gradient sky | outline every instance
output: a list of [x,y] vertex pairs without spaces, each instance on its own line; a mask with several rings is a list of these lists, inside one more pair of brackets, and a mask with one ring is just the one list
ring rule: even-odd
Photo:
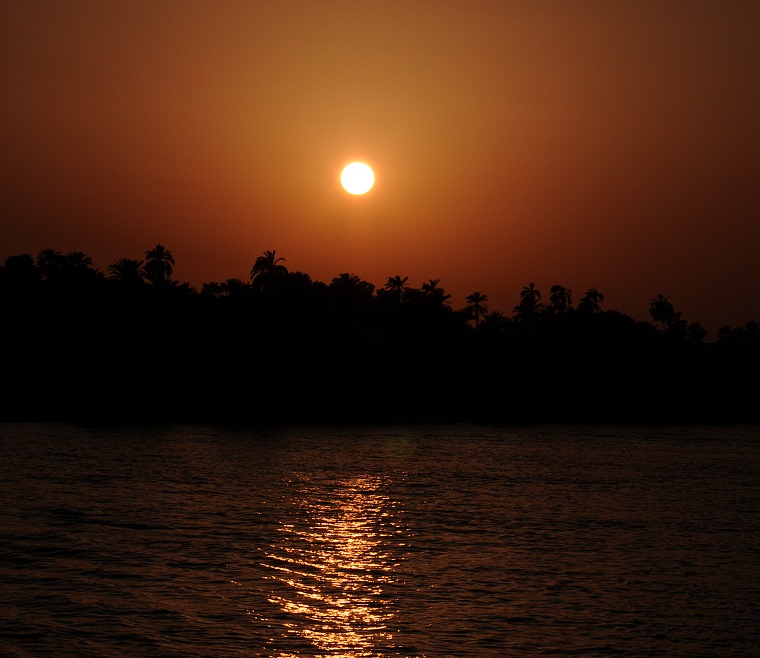
[[[85,251],[101,271],[120,257],[138,258],[159,241],[176,257],[175,277],[193,284],[247,276],[256,256],[268,248],[287,258],[286,266],[327,282],[341,272],[353,272],[381,287],[389,275],[409,276],[411,285],[439,277],[458,308],[475,289],[488,295],[491,309],[511,313],[522,287],[532,280],[546,294],[555,282],[571,287],[577,300],[592,285],[606,294],[606,306],[646,320],[649,300],[658,293],[667,294],[688,321],[701,320],[713,337],[718,326],[760,318],[760,1],[744,1],[397,1],[76,1],[0,0],[0,140],[0,257],[48,248]],[[341,166],[357,158],[375,169],[376,187],[365,197],[348,196],[338,185]]]

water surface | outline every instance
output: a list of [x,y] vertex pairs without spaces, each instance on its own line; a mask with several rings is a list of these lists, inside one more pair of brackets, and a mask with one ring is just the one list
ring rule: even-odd
[[255,430],[196,426],[104,428],[46,424],[0,424],[0,655],[17,656],[614,656],[751,656],[760,644],[760,429],[756,427],[646,429],[543,427],[519,430],[469,426],[391,428]]

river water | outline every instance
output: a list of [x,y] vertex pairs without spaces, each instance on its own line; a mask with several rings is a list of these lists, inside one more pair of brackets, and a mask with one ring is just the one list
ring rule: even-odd
[[325,429],[250,429],[197,426],[108,428],[47,424],[4,424],[0,434],[0,656],[353,656],[752,656],[760,652],[760,427],[664,428],[544,427],[513,429],[461,425]]

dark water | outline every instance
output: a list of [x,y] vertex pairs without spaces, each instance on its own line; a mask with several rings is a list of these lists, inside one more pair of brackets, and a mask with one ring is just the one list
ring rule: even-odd
[[463,426],[324,430],[255,431],[192,426],[117,430],[57,425],[0,425],[0,656],[748,656],[760,653],[760,428],[603,429],[553,427],[518,430]]

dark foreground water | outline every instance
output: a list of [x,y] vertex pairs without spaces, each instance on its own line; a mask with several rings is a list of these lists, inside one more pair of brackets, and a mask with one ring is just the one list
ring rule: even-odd
[[192,426],[112,429],[43,425],[0,425],[0,656],[751,656],[760,652],[760,427],[651,429],[549,427],[520,430],[468,426],[259,431]]

